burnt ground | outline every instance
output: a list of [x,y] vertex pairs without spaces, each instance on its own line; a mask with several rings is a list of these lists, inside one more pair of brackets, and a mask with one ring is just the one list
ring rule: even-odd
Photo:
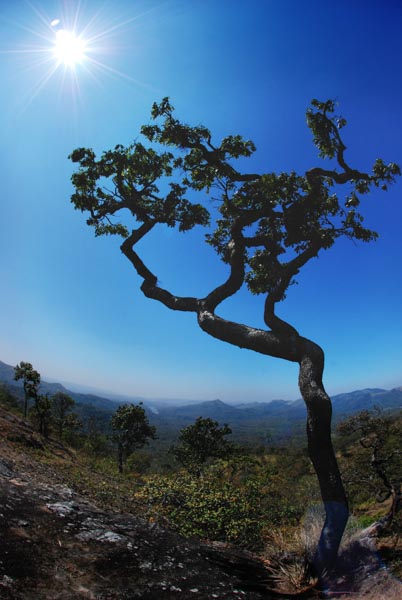
[[[297,595],[275,592],[275,575],[272,564],[253,554],[226,545],[186,539],[169,530],[148,522],[139,515],[102,509],[69,487],[56,468],[38,459],[39,455],[50,454],[64,460],[71,459],[69,451],[54,440],[44,443],[28,424],[0,407],[0,600],[70,600],[79,599],[102,600],[161,599],[196,600],[227,599],[266,600],[296,597],[310,599],[324,596],[312,587]],[[371,600],[397,600],[402,597],[402,585],[386,571],[371,540],[356,539],[342,553],[338,569],[328,582],[327,596]]]
[[0,573],[0,598],[27,599],[41,598],[62,599],[82,598],[105,599],[158,598],[263,598],[259,592],[250,590],[241,578],[214,563],[213,556],[208,557],[203,548],[157,526],[151,526],[140,518],[126,514],[109,514],[98,509],[61,485],[39,485],[25,474],[14,473],[7,462],[1,470],[9,469],[9,477],[3,475],[0,482],[0,519],[1,552]]

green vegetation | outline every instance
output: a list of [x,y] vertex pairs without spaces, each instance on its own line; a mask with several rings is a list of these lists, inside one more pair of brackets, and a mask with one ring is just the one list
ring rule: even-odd
[[8,410],[16,413],[21,415],[21,408],[19,398],[8,389],[8,387],[0,383],[0,405],[4,407]]
[[24,418],[26,418],[30,399],[36,400],[38,396],[38,391],[40,383],[40,375],[33,367],[31,363],[22,361],[15,368],[14,379],[17,381],[21,379],[23,380],[24,394]]
[[60,440],[68,436],[71,441],[71,434],[80,428],[81,424],[76,414],[72,412],[75,406],[75,402],[73,398],[64,392],[57,392],[52,397],[52,406],[51,406],[53,421],[56,428]]
[[184,466],[189,472],[199,476],[208,460],[229,457],[235,450],[233,444],[224,438],[233,432],[226,424],[219,428],[219,423],[209,418],[198,417],[194,424],[182,429],[179,436],[179,444],[174,446],[172,450],[173,454],[180,464]]
[[[57,392],[51,396],[40,393],[41,377],[39,372],[34,369],[31,363],[21,361],[14,369],[14,379],[17,381],[22,379],[24,392],[23,414],[25,419],[28,416],[41,435],[48,438],[53,430],[56,429],[60,440],[65,439],[71,443],[74,442],[74,433],[82,426],[77,415],[73,410],[76,404],[74,400],[68,394],[61,392]],[[18,399],[14,395],[14,401],[15,409],[19,407]],[[30,398],[34,400],[34,406],[28,411]],[[2,394],[12,397],[12,393],[4,390]]]
[[[105,508],[137,513],[165,527],[173,528],[182,535],[234,544],[246,549],[261,552],[268,557],[272,567],[282,572],[281,556],[287,556],[286,573],[301,581],[308,577],[305,560],[312,560],[314,549],[311,545],[318,540],[323,515],[315,510],[320,501],[320,492],[309,461],[307,449],[297,442],[288,448],[255,446],[239,447],[227,439],[232,429],[209,418],[198,418],[179,432],[175,444],[157,439],[155,428],[150,426],[142,405],[120,406],[111,419],[109,433],[105,433],[104,422],[91,414],[86,422],[79,423],[74,415],[75,403],[68,395],[56,393],[52,397],[42,397],[38,393],[39,403],[45,398],[50,406],[48,430],[43,430],[34,406],[27,415],[41,436],[42,443],[28,446],[23,450],[55,469],[63,481]],[[402,412],[361,411],[339,423],[336,438],[336,446],[354,519],[354,530],[378,524],[382,536],[382,554],[399,574],[401,551],[402,513],[400,509]],[[0,405],[23,416],[23,398],[17,398],[5,387],[0,387]],[[116,448],[119,458],[117,465],[115,456]],[[142,448],[150,440],[149,447]]]
[[384,414],[379,408],[372,411],[366,410],[350,417],[338,425],[338,431],[341,437],[341,443],[348,445],[342,449],[342,462],[344,466],[344,478],[350,494],[355,503],[386,503],[387,511],[382,520],[382,528],[388,531],[392,530],[396,533],[402,533],[401,525],[402,493],[402,416],[393,414]]
[[218,460],[203,469],[202,473],[183,471],[164,476],[150,476],[136,496],[148,505],[150,519],[168,523],[184,535],[198,536],[202,538],[234,543],[250,549],[262,549],[268,531],[280,527],[295,527],[303,514],[305,497],[300,487],[296,485],[290,493],[282,456],[257,458],[251,455],[239,455],[228,460]]
[[40,434],[47,438],[49,437],[51,423],[52,417],[52,402],[47,394],[36,394],[34,398],[35,403],[34,406],[34,411],[33,420],[37,423],[37,427]]
[[124,464],[128,457],[136,449],[142,448],[151,439],[155,439],[156,436],[155,427],[149,425],[148,419],[146,416],[145,411],[141,405],[121,405],[112,417],[111,424],[113,433],[112,438],[113,442],[117,445],[118,463],[119,472],[122,473]]

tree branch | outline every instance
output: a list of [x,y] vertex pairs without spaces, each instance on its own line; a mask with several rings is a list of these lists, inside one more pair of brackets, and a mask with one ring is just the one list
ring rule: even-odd
[[[328,177],[332,179],[339,184],[344,184],[352,180],[361,180],[370,181],[372,177],[366,173],[361,172],[347,167],[346,171],[342,173],[338,173],[337,171],[324,169],[319,167],[315,167],[306,172],[306,178],[309,180],[316,177]],[[342,163],[346,166],[346,163]]]
[[289,262],[287,263],[276,288],[267,296],[264,307],[264,322],[275,332],[279,332],[291,336],[299,336],[298,331],[292,326],[275,315],[275,304],[282,299],[285,292],[289,286],[291,280],[298,272],[300,268],[312,258],[317,255],[319,249],[318,245],[312,245]]
[[127,237],[120,247],[122,252],[132,264],[139,275],[150,283],[157,284],[157,277],[147,268],[138,255],[133,249],[133,246],[153,228],[156,223],[157,222],[149,220],[144,223],[137,229],[132,231],[131,235]]
[[242,233],[243,224],[239,219],[232,227],[232,238],[229,243],[231,255],[229,263],[230,265],[230,274],[226,282],[214,289],[203,301],[203,305],[213,312],[219,304],[229,297],[235,294],[241,287],[244,281],[245,273],[244,239]]
[[172,310],[197,312],[200,302],[197,298],[187,297],[179,297],[158,286],[157,282],[157,278],[146,266],[137,253],[133,249],[134,245],[152,229],[156,223],[155,221],[148,221],[135,231],[125,240],[121,246],[121,250],[132,264],[139,276],[144,279],[141,289],[145,296],[159,301]]
[[160,287],[155,283],[145,280],[141,286],[141,290],[146,297],[156,300],[160,302],[170,309],[178,311],[191,312],[198,312],[201,301],[194,297],[182,297],[173,295],[168,291]]
[[284,336],[280,334],[251,327],[223,319],[206,308],[201,308],[198,314],[198,323],[201,329],[213,337],[239,347],[257,352],[261,354],[284,359],[293,362],[298,362],[300,358],[300,342],[304,339],[299,337],[295,340],[290,340],[288,336]]

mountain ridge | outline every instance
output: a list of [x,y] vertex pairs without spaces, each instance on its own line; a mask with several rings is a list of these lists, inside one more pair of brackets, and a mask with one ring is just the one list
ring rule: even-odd
[[[177,430],[190,424],[198,417],[211,418],[221,423],[227,423],[241,435],[246,436],[254,434],[262,440],[289,438],[303,433],[306,411],[304,402],[301,398],[293,401],[279,399],[268,402],[245,403],[233,405],[217,399],[182,405],[173,405],[159,404],[157,400],[150,400],[135,398],[127,398],[125,402],[137,403],[142,402],[152,424],[162,429]],[[335,423],[355,413],[378,406],[384,410],[402,410],[402,387],[387,390],[380,388],[367,388],[339,394],[332,397],[333,413]],[[80,405],[82,414],[87,415],[93,410],[101,412],[106,422],[121,402],[92,394],[85,394],[72,391],[58,383],[49,383],[44,380],[41,384],[41,392],[52,394],[58,391],[66,392]],[[12,389],[18,389],[21,395],[22,382],[13,381],[14,368],[0,360],[0,380]]]

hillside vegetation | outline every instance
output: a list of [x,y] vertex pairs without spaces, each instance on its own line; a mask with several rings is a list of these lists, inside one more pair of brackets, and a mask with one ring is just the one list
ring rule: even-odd
[[[217,399],[209,401],[182,405],[182,401],[171,400],[169,404],[165,401],[159,400],[150,401],[139,398],[125,398],[120,403],[127,402],[142,403],[151,424],[157,428],[159,441],[156,445],[166,450],[175,441],[180,430],[194,422],[197,417],[211,418],[221,423],[227,423],[233,430],[232,438],[239,443],[253,446],[260,445],[264,447],[290,445],[303,445],[305,441],[306,408],[303,399],[293,401],[275,400],[270,402],[250,403],[231,405]],[[332,396],[334,425],[351,415],[363,410],[379,407],[386,410],[402,410],[402,387],[389,390],[378,388],[364,389]],[[84,424],[92,420],[103,433],[110,434],[110,421],[120,402],[96,395],[75,392],[58,383],[48,383],[42,379],[40,385],[40,393],[50,395],[60,392],[66,393],[75,400],[75,411]],[[0,383],[4,384],[11,393],[22,400],[23,396],[22,382],[14,380],[14,367],[0,361]]]
[[[55,494],[58,485],[77,495],[77,507],[83,502],[92,502],[103,515],[129,513],[158,531],[165,531],[202,544],[208,541],[208,553],[214,547],[214,560],[223,561],[232,578],[243,569],[242,582],[236,584],[248,598],[257,598],[261,590],[297,594],[309,589],[311,594],[319,593],[309,562],[321,524],[322,515],[319,509],[319,490],[304,447],[296,442],[289,446],[254,444],[249,436],[247,446],[236,444],[235,428],[220,429],[211,418],[208,431],[221,431],[221,439],[229,442],[221,453],[194,454],[194,461],[181,464],[177,436],[155,441],[141,449],[134,450],[127,458],[123,473],[119,473],[116,448],[101,421],[92,413],[78,430],[64,432],[60,440],[55,426],[51,424],[48,437],[42,437],[36,430],[35,414],[31,411],[32,424],[21,419],[22,398],[3,386],[0,391],[2,438],[2,477],[10,483],[21,472],[37,485],[46,485],[50,494]],[[401,522],[399,511],[379,533],[373,525],[390,515],[391,499],[387,498],[378,475],[369,473],[373,455],[366,440],[364,449],[360,430],[351,428],[344,424],[336,433],[335,440],[347,485],[353,514],[339,565],[340,571],[333,574],[330,582],[333,589],[363,593],[368,572],[387,598],[400,598],[401,589],[394,595],[392,571],[396,577],[401,575],[402,549],[400,540]],[[393,412],[392,424],[381,460],[389,459],[388,477],[397,485],[401,443],[402,418],[399,412]],[[379,564],[374,554],[372,534],[376,534],[377,544],[390,571],[378,571]],[[249,591],[250,577],[266,581],[256,592]],[[10,595],[5,598],[55,598],[32,592],[31,596]],[[201,577],[197,584],[200,598],[208,597]],[[371,534],[362,543],[360,531],[371,527]],[[11,540],[18,546],[25,537],[22,532]],[[368,413],[374,418],[387,419],[388,413]],[[53,504],[71,502],[63,493]],[[4,566],[3,581],[13,578]],[[240,597],[235,594],[223,595],[217,598]],[[25,520],[14,515],[12,523]],[[369,434],[370,440],[377,434],[373,429]],[[157,594],[139,597],[159,598]],[[169,452],[168,441],[173,446]]]

